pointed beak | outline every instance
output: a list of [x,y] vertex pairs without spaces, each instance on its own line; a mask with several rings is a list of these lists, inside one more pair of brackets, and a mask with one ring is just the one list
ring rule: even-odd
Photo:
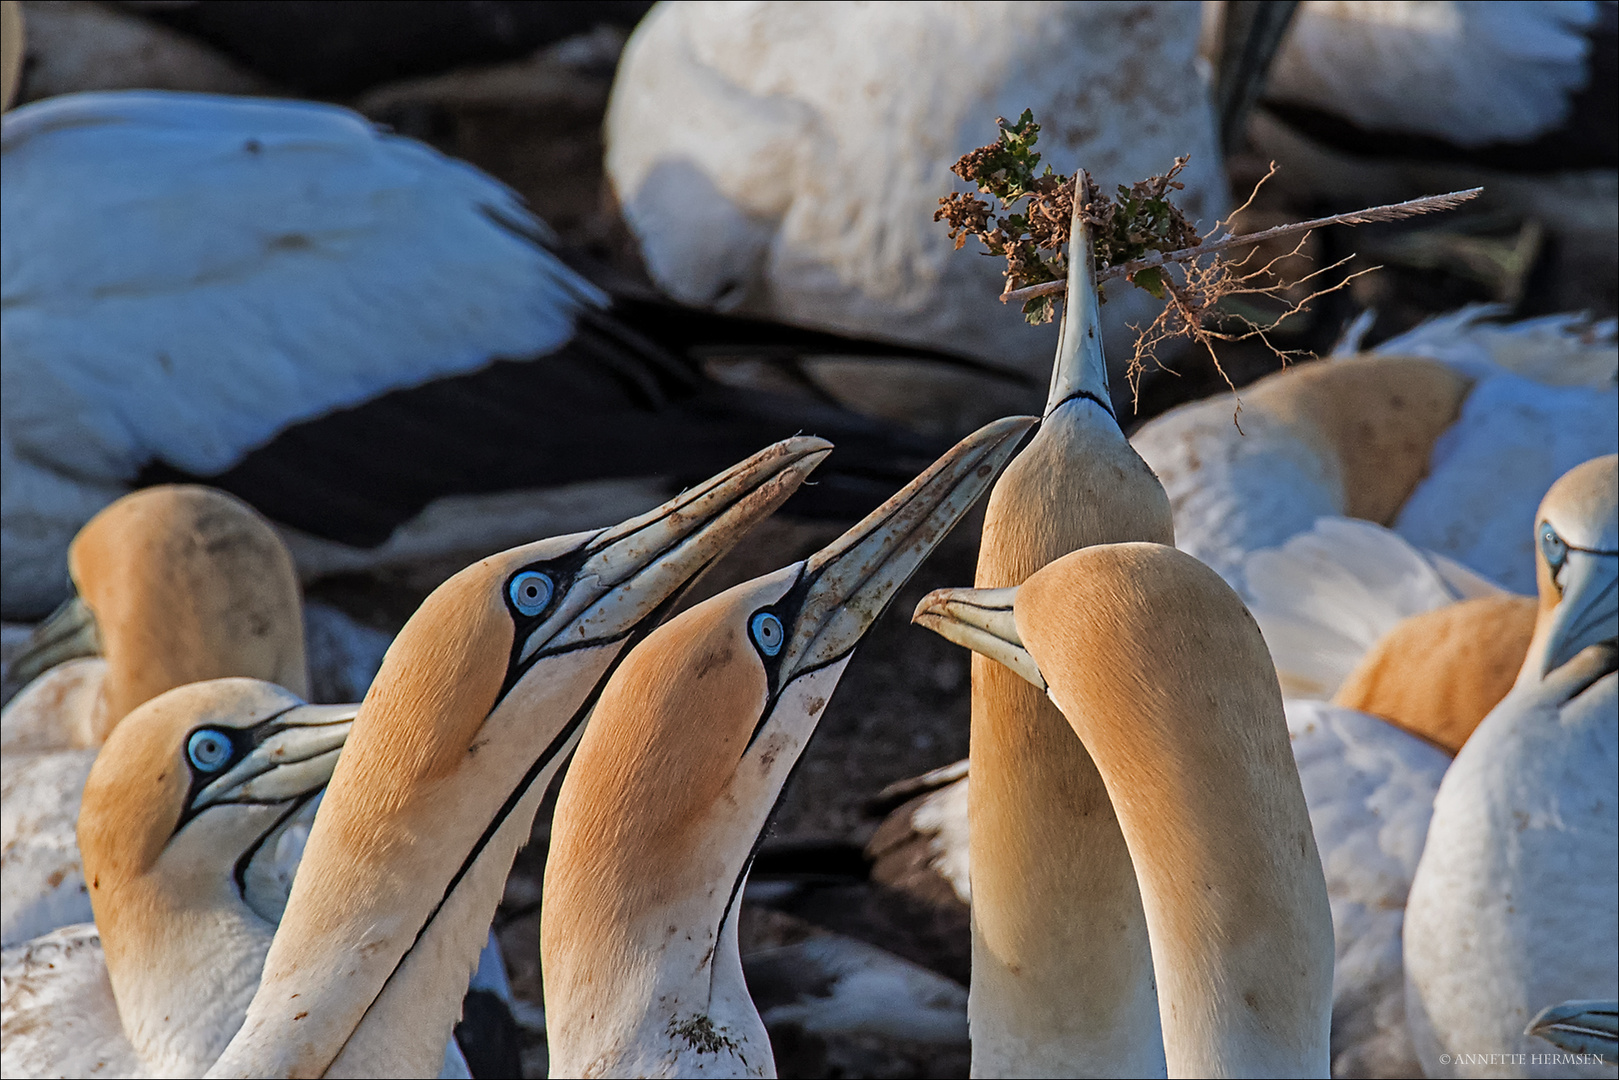
[[703,571],[796,490],[812,470],[832,451],[832,444],[823,439],[801,436],[779,442],[647,513],[602,531],[580,550],[584,560],[571,588],[553,613],[529,633],[518,659],[522,662],[627,635],[694,583]]
[[935,590],[922,599],[912,617],[912,622],[932,630],[951,641],[998,662],[1042,690],[1047,686],[1036,662],[1024,647],[1015,624],[1013,608],[1017,587],[993,589],[956,588]]
[[194,813],[210,806],[228,803],[273,803],[289,801],[319,790],[329,782],[359,705],[316,706],[299,706],[253,729],[258,744],[229,770],[202,788],[192,800],[188,812]]
[[95,615],[76,594],[62,604],[34,630],[24,648],[12,662],[8,671],[9,681],[19,686],[25,685],[52,667],[73,659],[101,655],[101,646]]
[[775,607],[797,613],[785,619],[786,639],[775,677],[775,688],[783,687],[799,674],[831,664],[849,653],[907,580],[991,484],[1015,452],[1024,434],[1038,422],[1034,417],[1012,417],[993,422],[961,441],[927,470],[845,534],[807,560],[796,584]]
[[1062,404],[1075,399],[1091,400],[1112,415],[1113,411],[1099,318],[1100,301],[1094,267],[1094,243],[1090,227],[1082,218],[1082,203],[1076,198],[1072,225],[1067,284],[1058,346],[1044,415],[1050,417]]
[[1544,647],[1544,658],[1537,676],[1542,679],[1590,645],[1619,638],[1619,554],[1570,549],[1562,574],[1563,596],[1552,613]]
[[1571,1053],[1601,1055],[1606,1062],[1612,1062],[1619,1047],[1619,1000],[1573,1000],[1545,1008],[1533,1018],[1525,1030],[1526,1035],[1538,1036]]

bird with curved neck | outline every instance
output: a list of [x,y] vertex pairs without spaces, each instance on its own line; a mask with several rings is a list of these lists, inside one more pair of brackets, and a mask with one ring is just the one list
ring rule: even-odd
[[[998,664],[973,658],[969,804],[972,952],[969,1014],[974,1075],[1148,1075],[1163,1072],[1147,935],[1134,869],[1099,772],[1059,711],[1039,691]],[[1101,338],[1089,227],[1075,216],[1067,302],[1045,415],[1034,437],[997,482],[988,500],[975,582],[982,588],[1013,587],[1056,558],[1090,545],[1128,541],[1174,542],[1170,504],[1155,476],[1127,442],[1112,411]]]
[[240,500],[205,487],[163,485],[124,497],[94,517],[74,540],[68,556],[77,595],[37,630],[12,670],[30,681],[0,714],[0,766],[4,841],[0,943],[15,944],[62,925],[90,921],[91,912],[74,831],[83,787],[101,745],[123,716],[147,700],[186,683],[231,676],[250,677],[280,684],[301,698],[309,697],[300,591],[290,555],[269,523]]
[[[1174,548],[1142,542],[1089,547],[1056,560],[1014,589],[940,589],[920,602],[915,620],[968,647],[1049,695],[1090,753],[1114,808],[1140,885],[1162,1025],[1162,1046],[1169,1076],[1328,1076],[1334,935],[1324,879],[1289,741],[1276,674],[1256,624],[1234,592],[1213,570]],[[1065,914],[1055,909],[1046,916],[1055,925]]]
[[310,706],[282,687],[237,677],[191,684],[162,694],[133,711],[113,732],[90,774],[77,827],[97,923],[67,926],[6,952],[4,1050],[8,1075],[198,1075],[212,1063],[245,1016],[292,879],[299,831],[307,826],[349,730],[354,706]]
[[[1618,901],[1611,869],[1619,855],[1612,775],[1619,766],[1619,673],[1619,457],[1608,455],[1572,469],[1547,492],[1535,520],[1540,607],[1533,638],[1514,688],[1471,735],[1440,784],[1423,854],[1413,879],[1406,911],[1404,942],[1407,1017],[1418,1056],[1429,1075],[1476,1075],[1478,1068],[1465,1060],[1475,1046],[1490,1045],[1502,1053],[1534,1053],[1539,1049],[1524,1027],[1547,1002],[1619,994],[1619,947],[1612,916]],[[1532,1065],[1524,1075],[1569,1075],[1568,1063]]]
[[697,576],[788,497],[831,449],[824,440],[800,436],[776,444],[648,513],[605,529],[545,540],[488,557],[449,578],[432,593],[397,636],[363,704],[312,831],[246,1022],[209,1072],[209,1076],[424,1075],[437,1068],[517,849],[527,839],[539,801],[581,733],[605,681],[632,646],[650,631]]
[[962,442],[853,529],[808,559],[727,590],[677,616],[636,648],[606,687],[559,794],[547,867],[541,939],[551,1066],[555,1075],[774,1076],[769,1040],[743,979],[736,926],[741,892],[767,820],[861,638],[907,579],[991,483],[1034,420],[1014,417],[990,424]]
[[188,683],[236,675],[280,684],[302,698],[308,695],[300,587],[290,554],[270,524],[249,506],[224,492],[196,485],[163,485],[127,495],[102,510],[81,529],[68,549],[68,566],[76,594],[41,625],[11,667],[14,680],[30,684],[5,708],[3,746],[10,751],[99,746],[122,716],[162,692]]

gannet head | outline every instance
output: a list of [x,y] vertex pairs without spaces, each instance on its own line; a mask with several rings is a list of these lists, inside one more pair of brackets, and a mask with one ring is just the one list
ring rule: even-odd
[[605,688],[560,792],[547,869],[542,937],[552,1068],[565,1075],[685,1075],[737,1058],[749,1075],[769,1064],[768,1044],[741,978],[734,913],[751,858],[776,800],[861,637],[920,563],[990,484],[1034,420],[1016,417],[989,425],[961,443],[861,523],[809,559],[725,591],[675,617],[635,649]]
[[[89,773],[78,821],[79,847],[110,977],[126,1030],[144,1060],[203,1068],[231,1033],[207,1022],[215,1009],[245,1009],[296,866],[280,841],[308,820],[337,760],[355,712],[355,706],[309,706],[282,687],[252,679],[234,678],[187,685],[160,695],[132,712],[111,734]],[[172,1007],[190,992],[198,998],[189,1009]]]
[[68,658],[100,652],[107,662],[98,727],[101,736],[136,706],[175,686],[222,677],[245,676],[280,684],[301,697],[308,693],[299,584],[291,556],[270,524],[248,505],[223,492],[196,485],[165,485],[134,492],[107,506],[80,530],[69,549],[69,567],[76,594],[40,627],[14,669],[23,681]]
[[1540,608],[1535,634],[1518,680],[1540,680],[1588,646],[1619,637],[1619,456],[1607,455],[1579,464],[1556,481],[1544,497],[1536,516],[1536,553]]
[[526,840],[538,801],[579,736],[607,678],[630,647],[661,620],[695,578],[788,497],[832,448],[823,440],[801,436],[778,443],[647,513],[612,527],[528,544],[487,558],[451,577],[431,594],[394,640],[361,708],[315,825],[247,1021],[210,1075],[322,1075],[338,1057],[364,1071],[436,1070],[517,847]]
[[1211,568],[1172,547],[1147,542],[1088,546],[1053,561],[1013,589],[938,589],[919,604],[914,620],[1005,665],[1048,693],[1097,763],[1130,851],[1146,915],[1170,1075],[1324,1075],[1327,1068],[1334,954],[1330,905],[1290,744],[1275,670],[1257,625],[1234,591]]

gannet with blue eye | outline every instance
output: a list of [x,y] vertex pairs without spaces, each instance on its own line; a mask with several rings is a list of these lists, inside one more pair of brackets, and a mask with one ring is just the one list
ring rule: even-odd
[[99,512],[75,538],[68,555],[77,594],[37,630],[11,670],[21,679],[33,678],[0,712],[0,813],[3,817],[0,942],[9,945],[91,917],[74,831],[82,788],[98,749],[120,719],[146,700],[186,683],[231,676],[251,677],[282,685],[301,698],[309,695],[300,591],[291,556],[267,521],[244,503],[224,493],[197,486],[160,486],[126,496]]
[[770,1043],[743,979],[737,933],[741,892],[769,816],[861,638],[912,573],[991,483],[1034,420],[1015,418],[994,422],[965,440],[861,523],[809,559],[727,590],[672,619],[634,649],[604,690],[559,794],[547,864],[541,937],[551,1069],[555,1075],[774,1076]]
[[[1541,614],[1515,687],[1474,732],[1440,783],[1421,861],[1412,882],[1405,921],[1406,1010],[1416,1050],[1428,1075],[1478,1075],[1477,1068],[1459,1057],[1486,1043],[1507,1054],[1543,1052],[1524,1028],[1547,1001],[1619,995],[1619,947],[1613,918],[1619,903],[1612,868],[1619,859],[1619,815],[1612,778],[1619,767],[1619,645],[1619,457],[1607,456],[1574,468],[1547,492],[1536,518]],[[1525,1075],[1569,1075],[1566,1062],[1529,1067]],[[1580,1067],[1576,1074],[1605,1075],[1602,1067]]]
[[540,541],[482,560],[453,576],[432,593],[397,636],[360,710],[316,821],[246,1021],[208,1075],[421,1075],[437,1069],[516,851],[527,839],[540,798],[583,731],[603,685],[627,652],[665,615],[696,576],[784,501],[831,449],[824,440],[799,436],[774,445],[651,512],[606,529]]
[[78,829],[96,922],[64,927],[5,951],[1,1037],[8,1076],[197,1075],[211,1063],[242,1021],[290,886],[299,847],[348,732],[354,706],[308,706],[282,687],[238,677],[188,685],[160,695],[132,712],[112,733],[88,778]]
[[1051,696],[1086,747],[1106,785],[1140,882],[1169,1076],[1328,1076],[1333,950],[1332,924],[1325,883],[1288,737],[1276,675],[1257,626],[1233,591],[1209,567],[1164,544],[1124,543],[1089,547],[1053,561],[1015,588],[937,590],[919,603],[914,620],[994,661]]

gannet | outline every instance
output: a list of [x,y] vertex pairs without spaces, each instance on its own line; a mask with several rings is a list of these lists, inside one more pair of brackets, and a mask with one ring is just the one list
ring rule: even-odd
[[[1062,1074],[1078,1070],[1110,1075],[1161,1075],[1163,1067],[1145,922],[1131,861],[1099,773],[1060,712],[1032,687],[998,665],[974,657],[968,802],[972,909],[971,1031],[974,1073],[980,1076]],[[1125,439],[1113,412],[1101,339],[1088,228],[1075,220],[1067,305],[1044,418],[1033,440],[1009,467],[988,498],[976,579],[979,587],[1012,587],[1050,561],[1089,544],[1142,540],[1169,544],[1174,538],[1170,504],[1157,480]]]
[[1282,544],[1324,516],[1350,516],[1386,525],[1420,548],[1443,555],[1515,592],[1533,592],[1531,538],[1525,527],[1541,497],[1559,476],[1584,460],[1619,449],[1619,353],[1612,321],[1592,325],[1572,316],[1551,316],[1499,329],[1479,321],[1488,310],[1470,309],[1442,318],[1366,353],[1339,356],[1275,373],[1240,391],[1240,414],[1228,394],[1181,406],[1145,423],[1130,442],[1159,477],[1174,506],[1177,544],[1218,570],[1243,593],[1242,561],[1254,551]]
[[353,706],[309,706],[284,688],[252,679],[236,678],[189,684],[143,704],[112,732],[85,788],[79,831],[96,923],[66,926],[4,951],[3,1044],[7,1076],[200,1075],[241,1023],[292,879],[298,839],[335,764],[354,713]]
[[[1619,902],[1611,869],[1619,857],[1619,819],[1612,779],[1619,766],[1619,674],[1619,457],[1609,455],[1574,468],[1550,489],[1535,516],[1541,613],[1516,685],[1463,746],[1439,788],[1423,854],[1410,889],[1404,936],[1406,1010],[1416,1051],[1427,1075],[1486,1075],[1491,1065],[1465,1059],[1485,1044],[1499,1054],[1544,1052],[1524,1028],[1547,1002],[1619,994],[1619,950],[1613,915]],[[1518,1063],[1517,1075],[1612,1075],[1609,1067]]]
[[[997,138],[996,119],[1031,110],[1043,126],[1037,148],[1059,173],[1083,164],[1108,191],[1166,171],[1178,156],[1189,155],[1181,206],[1207,230],[1226,211],[1227,193],[1207,71],[1197,57],[1201,15],[1195,5],[1137,3],[924,4],[724,3],[659,4],[640,22],[621,55],[605,122],[607,176],[653,280],[681,301],[960,350],[1043,378],[1055,335],[1028,329],[1016,305],[1001,305],[1001,262],[961,256],[933,216],[941,197],[962,186],[948,170],[960,156]],[[1119,356],[1157,310],[1143,292],[1112,289],[1102,322],[1111,347]]]
[[551,1068],[556,1075],[771,1076],[776,1072],[768,1038],[744,983],[737,936],[737,905],[767,820],[859,641],[914,570],[992,481],[1034,419],[1014,418],[995,422],[969,437],[856,527],[808,559],[732,588],[679,615],[637,647],[605,688],[559,794],[547,867],[541,937]]
[[810,397],[724,385],[709,374],[703,357],[809,351],[917,357],[918,350],[688,311],[648,298],[608,295],[557,258],[549,229],[494,179],[344,109],[314,103],[133,91],[60,95],[4,114],[0,355],[0,581],[6,618],[40,617],[63,597],[66,545],[85,520],[132,487],[185,479],[234,492],[283,527],[304,576],[462,552],[488,553],[536,536],[597,527],[646,510],[763,444],[804,429],[838,439],[841,460],[804,509],[857,519],[945,446]]
[[580,735],[607,679],[632,646],[649,632],[696,576],[787,498],[831,449],[824,440],[799,436],[776,444],[649,513],[605,529],[539,541],[481,560],[448,579],[432,593],[396,637],[357,718],[316,820],[246,1021],[208,1075],[422,1075],[437,1068],[516,851],[526,841],[539,800]]
[[[1332,923],[1323,874],[1292,755],[1274,669],[1257,627],[1234,592],[1211,569],[1172,547],[1141,542],[1091,546],[1057,559],[1014,588],[938,590],[920,602],[915,620],[995,661],[1051,697],[1085,745],[1105,783],[1140,883],[1159,1002],[1112,998],[1115,1010],[1160,1012],[1168,1076],[1327,1076],[1333,959]],[[1070,913],[1056,906],[1026,928],[1032,939],[1056,937]],[[1082,995],[1100,993],[1083,968],[1072,977]],[[1121,1020],[1115,1023],[1142,1031],[1149,1025]]]
[[77,593],[38,631],[12,668],[23,677],[43,671],[0,711],[3,834],[0,941],[9,946],[63,925],[89,921],[91,914],[75,833],[80,794],[98,750],[116,724],[136,706],[175,686],[215,678],[240,675],[280,684],[301,698],[309,694],[300,593],[291,557],[268,522],[238,499],[198,486],[164,486],[132,494],[104,509],[83,528],[69,549],[69,566]]

